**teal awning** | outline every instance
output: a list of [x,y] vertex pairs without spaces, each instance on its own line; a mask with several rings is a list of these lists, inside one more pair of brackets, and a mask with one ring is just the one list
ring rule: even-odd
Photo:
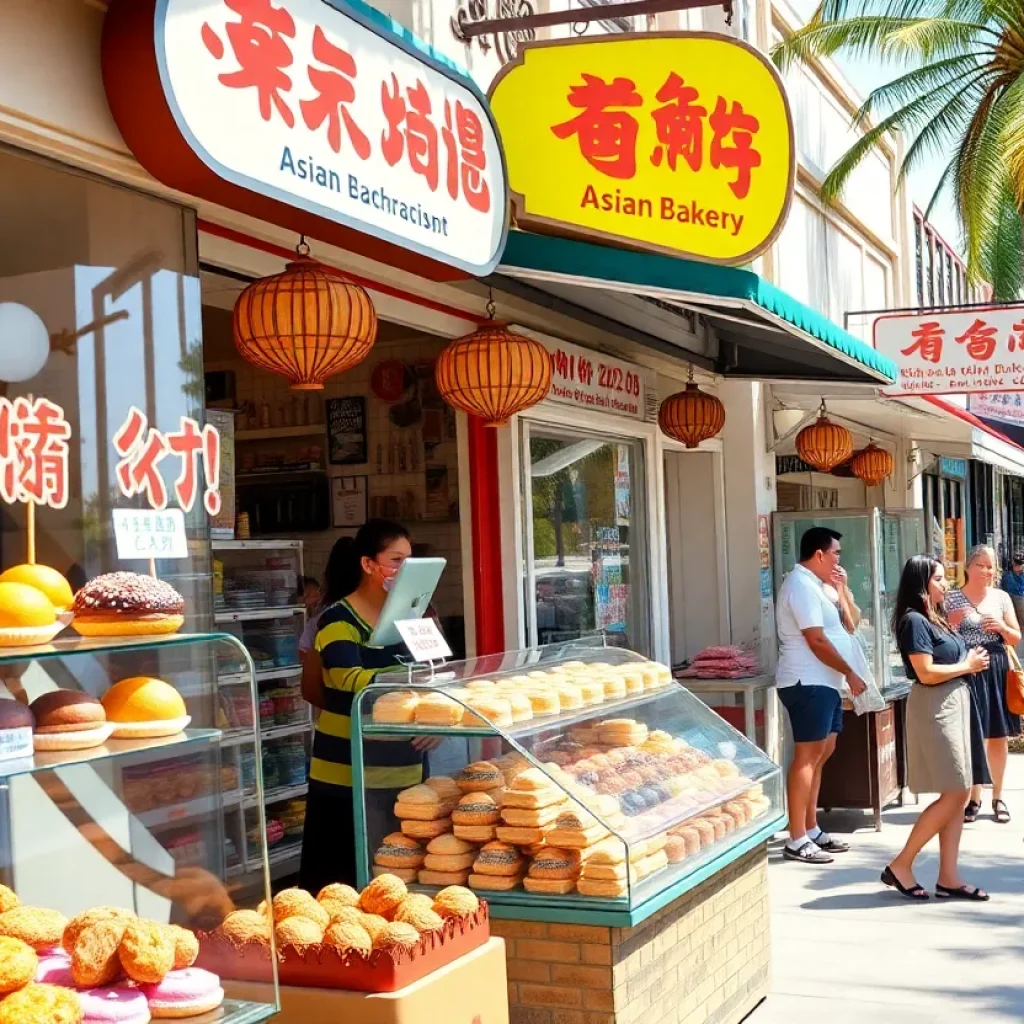
[[[646,318],[637,303],[658,303],[663,311],[673,309],[698,313],[713,326],[719,345],[710,360],[701,360],[721,375],[754,379],[816,380],[851,383],[884,384],[897,379],[896,364],[839,326],[749,270],[708,264],[664,255],[626,250],[562,238],[511,230],[497,274],[528,281],[534,288],[622,323],[633,332]],[[661,331],[658,346],[663,352],[673,333]],[[680,346],[680,355],[685,358],[688,352]]]

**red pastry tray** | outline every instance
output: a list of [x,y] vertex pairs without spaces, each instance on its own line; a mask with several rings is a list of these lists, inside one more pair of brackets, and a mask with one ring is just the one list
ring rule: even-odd
[[[488,905],[482,901],[477,911],[467,917],[447,919],[443,928],[423,935],[419,943],[411,949],[374,950],[369,956],[356,952],[341,953],[334,947],[318,944],[302,948],[286,945],[278,949],[278,972],[280,985],[339,989],[372,993],[381,993],[398,991],[486,943],[490,937]],[[238,944],[215,933],[200,933],[200,954],[196,965],[217,974],[225,980],[265,983],[270,979],[269,946],[256,940]]]

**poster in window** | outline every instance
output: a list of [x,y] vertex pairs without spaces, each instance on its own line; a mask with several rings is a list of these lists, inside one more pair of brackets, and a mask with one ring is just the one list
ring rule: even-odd
[[350,396],[326,400],[326,408],[328,443],[328,457],[331,465],[365,465],[368,459],[367,447],[366,404],[364,396]]
[[353,476],[351,477],[334,477],[331,481],[332,509],[332,524],[335,529],[344,529],[357,528],[365,524],[367,519],[367,476]]
[[236,460],[235,441],[235,413],[230,410],[208,409],[206,418],[208,423],[217,429],[221,437],[220,456],[220,485],[221,507],[218,513],[210,518],[210,536],[214,539],[232,539],[235,534],[235,514],[236,510],[235,487]]

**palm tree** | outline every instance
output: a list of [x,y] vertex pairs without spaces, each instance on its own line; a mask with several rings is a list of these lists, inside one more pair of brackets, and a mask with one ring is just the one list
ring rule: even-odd
[[810,21],[776,48],[773,59],[783,69],[793,62],[842,54],[878,59],[903,71],[897,78],[873,90],[853,118],[865,129],[863,136],[839,159],[822,184],[821,196],[828,204],[838,199],[852,171],[886,132],[899,131],[911,140],[898,171],[900,180],[932,153],[947,161],[925,216],[945,189],[952,188],[964,238],[970,282],[990,282],[997,300],[1016,300],[1024,283],[1021,211],[1024,207],[1024,4],[1019,0],[822,0]]

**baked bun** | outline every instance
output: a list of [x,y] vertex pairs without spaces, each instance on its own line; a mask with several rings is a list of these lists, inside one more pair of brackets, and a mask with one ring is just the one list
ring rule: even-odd
[[482,792],[494,789],[504,784],[504,777],[499,769],[491,763],[485,761],[471,764],[458,773],[456,782],[460,790],[464,793]]
[[145,738],[175,735],[183,730],[190,720],[182,697],[173,687],[159,679],[148,677],[132,677],[116,683],[103,695],[102,702],[109,722],[113,723],[115,738]]
[[5,570],[0,576],[0,583],[16,583],[32,586],[43,594],[53,607],[56,614],[61,615],[71,610],[74,598],[68,581],[56,570],[48,566],[37,564],[23,564]]
[[327,945],[332,946],[342,952],[355,951],[368,955],[372,949],[372,940],[369,934],[361,924],[355,922],[333,921],[325,932],[323,942]]
[[454,885],[446,888],[437,893],[434,899],[433,910],[443,918],[463,917],[473,914],[479,909],[479,899],[472,891],[462,886]]
[[451,813],[452,820],[455,826],[470,825],[496,825],[500,819],[500,811],[493,798],[487,792],[472,792],[464,795]]
[[115,636],[164,635],[177,632],[183,624],[184,599],[169,583],[152,577],[129,572],[121,571],[102,575],[90,581],[77,592],[73,606],[74,617],[73,628],[83,636]]
[[401,879],[389,874],[385,874],[377,877],[364,888],[360,897],[360,908],[364,913],[383,917],[390,921],[396,909],[409,894],[405,884]]
[[404,835],[399,831],[388,835],[383,839],[380,847],[376,850],[374,861],[376,865],[392,868],[404,868],[409,869],[418,868],[424,863],[424,851],[419,842]]
[[58,622],[55,609],[46,596],[36,588],[23,583],[11,582],[0,582],[0,647],[28,646],[49,643],[64,626]]
[[79,691],[63,690],[52,690],[41,695],[30,705],[36,724],[34,739],[34,748],[39,751],[68,751],[91,748],[101,745],[111,736],[112,728],[106,723],[106,715],[102,704],[90,695]]

